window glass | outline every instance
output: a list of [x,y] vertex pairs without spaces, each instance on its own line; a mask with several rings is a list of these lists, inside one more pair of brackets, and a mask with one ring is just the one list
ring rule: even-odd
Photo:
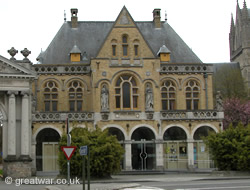
[[164,82],[163,81],[161,88],[162,107],[163,110],[173,110],[175,109],[176,99],[175,101],[176,93],[176,87],[174,83],[172,81],[168,80]]
[[123,85],[123,107],[126,108],[130,108],[130,84],[127,82],[126,81]]

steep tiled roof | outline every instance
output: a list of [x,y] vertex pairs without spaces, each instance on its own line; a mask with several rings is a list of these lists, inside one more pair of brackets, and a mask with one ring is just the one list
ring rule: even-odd
[[[65,22],[60,29],[46,50],[43,54],[41,59],[43,64],[59,64],[70,63],[69,55],[75,44],[81,52],[86,52],[88,60],[93,57],[97,56],[98,51],[106,38],[109,32],[112,28],[115,22],[78,22],[78,28],[71,28],[71,22]],[[153,22],[135,22],[138,28],[141,32],[145,39],[157,57],[157,53],[162,45],[166,45],[171,52],[171,62],[180,63],[201,63],[201,61],[172,28],[168,23],[162,22],[162,27],[156,29]]]

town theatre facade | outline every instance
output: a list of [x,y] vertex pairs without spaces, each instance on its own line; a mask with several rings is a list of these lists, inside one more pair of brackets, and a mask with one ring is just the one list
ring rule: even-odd
[[211,131],[218,132],[222,129],[223,112],[214,108],[214,104],[212,88],[212,76],[213,70],[212,65],[202,63],[201,61],[175,32],[167,22],[167,20],[161,22],[160,9],[153,10],[153,21],[135,22],[124,6],[115,22],[90,22],[78,21],[78,9],[71,9],[71,21],[65,21],[47,49],[38,56],[38,64],[33,64],[33,70],[37,75],[32,87],[35,102],[32,114],[32,163],[33,171],[58,171],[57,159],[58,143],[62,134],[66,130],[65,119],[69,118],[71,127],[80,127],[92,130],[97,128],[108,129],[111,134],[115,135],[125,150],[124,159],[122,165],[123,170],[177,170],[210,168],[214,167],[209,155],[209,151],[201,139]]

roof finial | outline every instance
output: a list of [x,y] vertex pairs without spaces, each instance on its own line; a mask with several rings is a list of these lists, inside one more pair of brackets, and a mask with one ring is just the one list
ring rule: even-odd
[[64,9],[64,22],[66,22],[66,11]]
[[246,1],[244,0],[243,4],[243,8],[247,8]]
[[165,22],[167,22],[167,11],[165,9]]

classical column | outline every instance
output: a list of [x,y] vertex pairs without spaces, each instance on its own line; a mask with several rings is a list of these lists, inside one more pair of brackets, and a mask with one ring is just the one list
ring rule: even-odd
[[23,160],[31,160],[30,155],[30,134],[29,115],[30,111],[29,100],[29,92],[27,92],[23,91],[22,93],[21,91],[22,98],[22,102],[21,125],[21,154],[20,159]]
[[16,99],[15,94],[16,96],[18,92],[14,91],[8,91],[9,98],[8,115],[8,130],[7,134],[8,134],[7,140],[8,144],[7,155],[6,160],[16,160]]
[[187,142],[188,156],[188,168],[191,170],[195,169],[194,168],[194,144],[192,139],[189,139]]
[[132,170],[132,161],[131,148],[132,144],[130,143],[126,143],[125,146],[125,169],[128,170]]

